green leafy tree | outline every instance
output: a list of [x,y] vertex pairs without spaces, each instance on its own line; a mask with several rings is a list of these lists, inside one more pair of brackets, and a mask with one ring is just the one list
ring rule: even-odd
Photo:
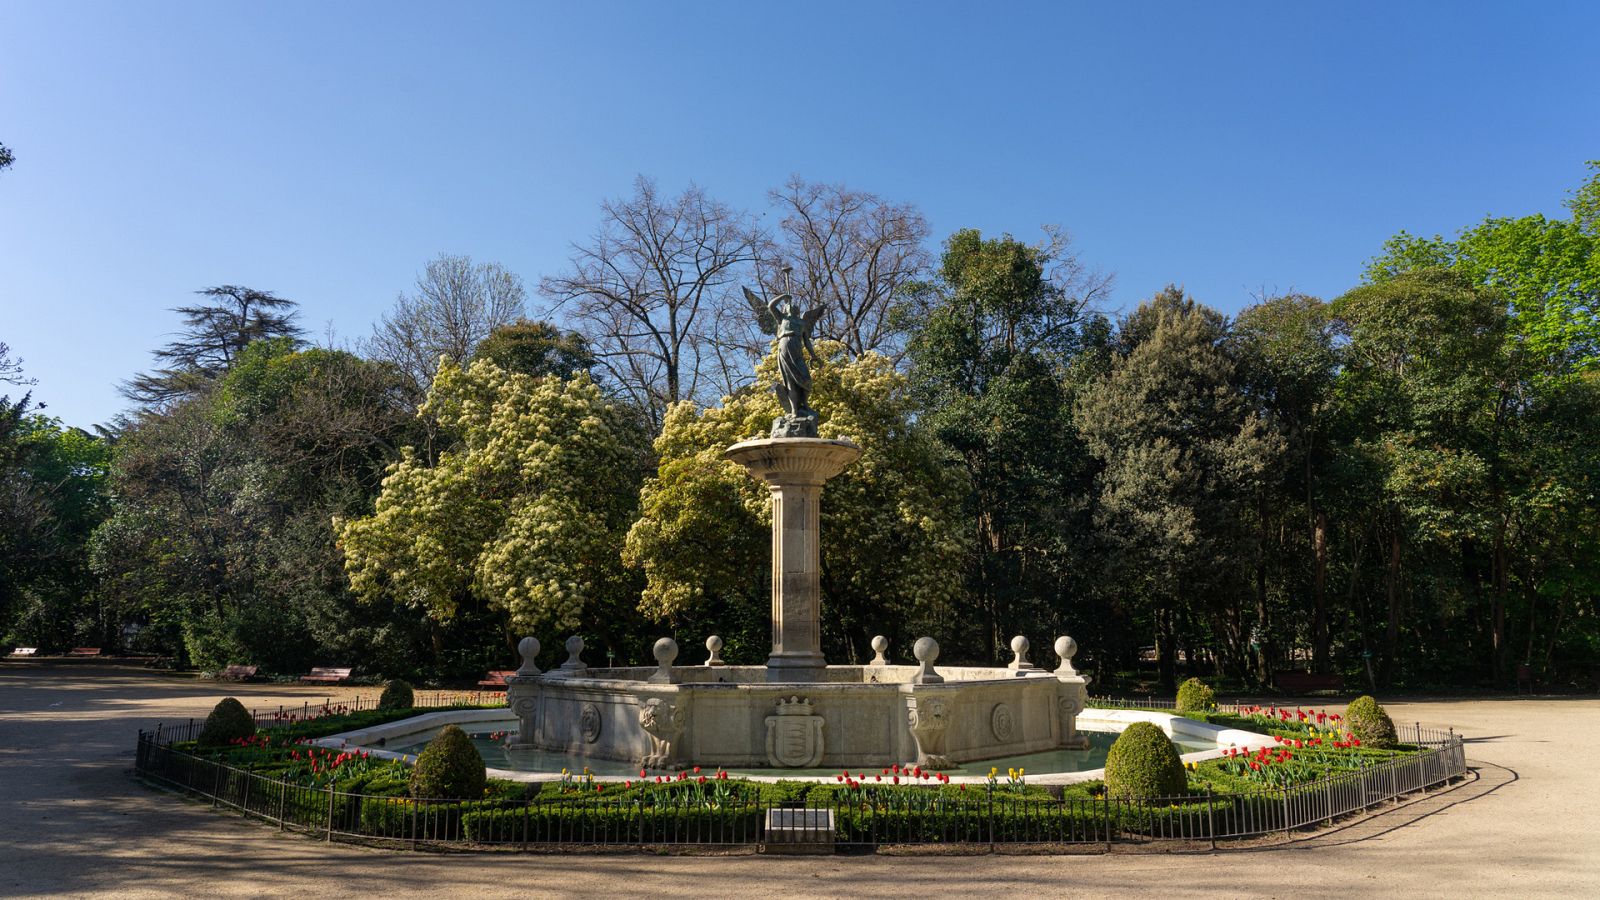
[[1548,219],[1542,215],[1491,218],[1464,230],[1453,240],[1419,237],[1402,231],[1385,243],[1382,255],[1368,263],[1367,280],[1377,283],[1434,266],[1453,269],[1479,285],[1495,288],[1509,299],[1512,319],[1506,336],[1517,353],[1527,355],[1541,377],[1555,377],[1600,366],[1600,223],[1600,160],[1588,163],[1595,174],[1570,197],[1571,220]]
[[1310,643],[1315,671],[1327,671],[1332,663],[1329,590],[1330,530],[1329,506],[1326,497],[1334,384],[1340,361],[1327,304],[1314,297],[1291,294],[1265,298],[1241,311],[1228,329],[1228,351],[1238,362],[1238,383],[1255,413],[1284,440],[1284,450],[1269,469],[1257,497],[1253,516],[1258,543],[1255,565],[1256,624],[1254,641],[1259,678],[1268,678],[1276,650],[1286,642]]
[[590,373],[596,362],[584,339],[574,332],[566,332],[547,322],[520,319],[512,323],[495,328],[475,349],[471,360],[487,359],[505,371],[537,376],[552,375],[567,377],[576,372]]
[[1154,626],[1163,686],[1173,691],[1180,619],[1188,614],[1210,624],[1219,650],[1237,672],[1243,670],[1249,629],[1238,600],[1257,550],[1250,523],[1253,502],[1271,465],[1282,451],[1281,438],[1256,415],[1237,386],[1237,363],[1225,350],[1222,317],[1170,287],[1130,316],[1128,331],[1144,336],[1078,398],[1078,425],[1087,447],[1102,463],[1096,520],[1110,549],[1108,575],[1126,586],[1127,595],[1147,612]]
[[96,594],[124,618],[145,625],[154,649],[177,650],[188,660],[206,667],[250,662],[283,672],[354,657],[378,671],[411,671],[427,637],[401,607],[358,610],[348,588],[329,521],[367,509],[385,466],[413,426],[402,383],[391,369],[342,352],[317,349],[297,351],[292,337],[250,343],[203,393],[140,412],[118,441],[111,482],[116,498],[113,515],[94,534],[90,557],[100,580]]
[[173,309],[183,317],[184,326],[175,339],[153,353],[161,365],[154,372],[141,373],[122,385],[123,396],[142,404],[159,405],[197,395],[229,370],[237,356],[252,342],[286,338],[297,343],[302,331],[294,322],[296,303],[268,292],[235,285],[223,285],[196,291],[205,301]]
[[[811,405],[820,413],[822,437],[848,436],[863,448],[862,458],[825,486],[821,515],[825,645],[836,658],[862,659],[872,635],[883,634],[904,649],[920,634],[947,629],[962,586],[950,574],[950,563],[968,550],[959,510],[964,481],[926,430],[913,423],[914,404],[909,385],[886,358],[871,352],[852,360],[842,343],[819,341]],[[753,388],[725,398],[721,407],[702,409],[688,402],[671,406],[656,445],[661,467],[643,488],[640,515],[628,534],[625,559],[647,577],[641,605],[646,614],[671,619],[680,629],[715,631],[725,639],[729,659],[753,663],[764,657],[769,636],[770,504],[768,489],[721,455],[729,445],[764,433],[781,410],[772,392]],[[757,369],[757,384],[771,384],[777,377],[775,356],[769,355]]]
[[585,374],[566,379],[512,373],[482,359],[465,370],[451,363],[442,366],[420,415],[432,417],[459,442],[430,465],[407,448],[385,477],[374,515],[342,520],[336,527],[353,591],[368,602],[392,602],[412,606],[443,623],[476,606],[486,606],[519,634],[594,629],[612,646],[624,646],[636,633],[633,609],[638,585],[620,564],[623,535],[633,519],[647,451],[644,435],[628,411],[609,401]]
[[1012,633],[1060,627],[1075,573],[1086,554],[1091,463],[1071,425],[1072,388],[1064,375],[1082,336],[1086,308],[1105,290],[1108,281],[1084,268],[1061,235],[1052,234],[1043,245],[1028,245],[1009,236],[985,238],[976,230],[963,230],[947,240],[937,279],[919,290],[908,350],[909,372],[925,426],[959,460],[970,486],[965,513],[972,536],[970,557],[963,564],[972,616],[982,629],[959,642],[985,647],[989,659],[999,658]]
[[[1465,553],[1467,565],[1479,545],[1493,544],[1501,557],[1507,536],[1504,504],[1510,492],[1507,429],[1514,426],[1508,390],[1514,382],[1504,357],[1507,308],[1495,292],[1479,288],[1459,272],[1437,268],[1405,274],[1349,292],[1332,305],[1345,344],[1339,381],[1342,451],[1349,459],[1347,518],[1356,519],[1381,554],[1384,602],[1380,681],[1394,676],[1410,591],[1405,564],[1410,551],[1417,553],[1411,572],[1426,578],[1429,561]],[[1475,589],[1475,580],[1444,582]],[[1442,604],[1450,598],[1431,588]],[[1501,574],[1488,579],[1504,587]]]
[[89,536],[110,511],[106,480],[111,454],[108,443],[79,429],[64,427],[60,421],[40,414],[22,415],[7,422],[0,408],[0,633],[31,645],[60,648],[81,640],[116,646],[116,623],[87,598],[93,586],[88,554]]

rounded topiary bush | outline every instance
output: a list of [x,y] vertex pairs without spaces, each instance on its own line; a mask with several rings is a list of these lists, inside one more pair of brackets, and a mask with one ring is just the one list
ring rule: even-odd
[[486,780],[484,761],[464,731],[454,725],[447,725],[424,749],[419,755],[411,775],[409,788],[411,796],[418,798],[457,799],[478,799],[483,796]]
[[1348,730],[1362,741],[1362,745],[1381,749],[1393,749],[1398,742],[1395,726],[1383,707],[1373,697],[1364,695],[1351,702],[1346,710],[1345,723]]
[[1159,727],[1149,722],[1135,722],[1122,732],[1109,751],[1105,767],[1105,783],[1108,796],[1127,799],[1176,796],[1187,794],[1187,775],[1176,748]]
[[236,698],[228,697],[217,703],[205,721],[197,740],[200,745],[221,745],[240,738],[249,738],[255,734],[256,728],[254,719],[245,707]]
[[414,707],[414,689],[407,681],[399,679],[393,679],[386,682],[378,702],[378,709],[404,709]]
[[1176,708],[1180,713],[1195,712],[1208,712],[1215,711],[1217,707],[1215,693],[1213,689],[1197,678],[1189,678],[1179,686],[1176,696]]

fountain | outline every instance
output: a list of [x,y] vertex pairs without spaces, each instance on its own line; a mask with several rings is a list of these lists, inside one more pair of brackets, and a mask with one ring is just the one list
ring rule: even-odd
[[532,636],[521,641],[522,668],[508,680],[508,703],[519,724],[510,746],[634,763],[653,769],[687,765],[775,769],[876,768],[902,762],[935,768],[972,761],[1088,745],[1075,723],[1087,700],[1087,679],[1070,666],[1077,644],[1063,635],[1053,645],[1062,662],[1051,672],[1028,663],[1029,641],[1020,635],[1012,640],[1013,662],[1003,667],[935,667],[941,649],[932,637],[920,637],[912,648],[916,666],[889,663],[885,638],[873,638],[874,660],[866,665],[828,665],[821,650],[820,512],[824,484],[852,464],[862,452],[850,439],[820,439],[816,412],[807,406],[812,381],[805,356],[820,306],[804,312],[787,292],[765,304],[777,340],[780,376],[776,389],[786,413],[775,421],[769,436],[731,445],[724,455],[770,487],[772,507],[772,649],[765,666],[730,666],[720,660],[721,639],[708,639],[709,660],[701,666],[675,665],[680,648],[672,638],[660,638],[652,649],[657,666],[591,668],[582,661],[582,638],[567,639],[568,660],[551,672],[542,672],[532,663],[540,644]]

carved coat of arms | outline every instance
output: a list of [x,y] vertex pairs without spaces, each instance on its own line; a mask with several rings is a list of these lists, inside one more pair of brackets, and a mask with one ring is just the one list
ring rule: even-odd
[[767,753],[769,764],[774,767],[807,768],[816,766],[821,762],[824,751],[823,730],[824,718],[815,714],[812,701],[794,696],[777,703],[775,713],[765,719],[767,730]]

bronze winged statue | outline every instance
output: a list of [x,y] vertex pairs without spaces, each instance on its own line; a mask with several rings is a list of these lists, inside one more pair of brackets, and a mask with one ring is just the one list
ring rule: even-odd
[[773,425],[772,437],[817,437],[817,413],[808,406],[813,381],[806,359],[806,351],[816,355],[811,333],[826,308],[821,303],[802,312],[798,303],[790,293],[783,293],[765,303],[746,286],[743,293],[757,315],[763,330],[775,336],[778,351],[779,381],[775,388],[779,401],[785,412]]

